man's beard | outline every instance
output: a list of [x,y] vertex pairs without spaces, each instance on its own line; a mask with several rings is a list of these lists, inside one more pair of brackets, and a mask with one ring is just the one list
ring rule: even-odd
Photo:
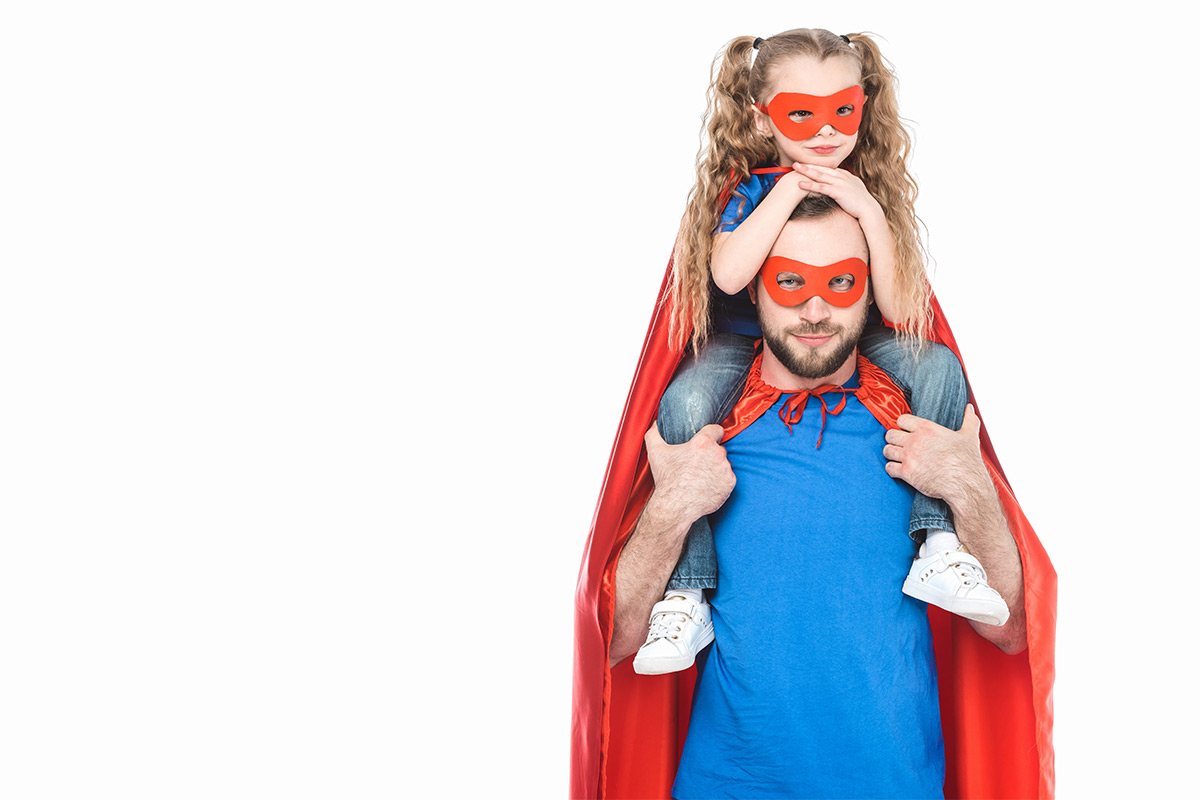
[[[867,304],[863,304],[863,314],[848,327],[832,325],[826,322],[816,324],[804,322],[788,328],[771,328],[760,318],[764,341],[778,361],[794,375],[807,379],[817,379],[831,376],[844,364],[856,348],[867,319]],[[797,335],[831,335],[836,337],[830,341],[831,348],[823,354],[796,342],[791,338]]]

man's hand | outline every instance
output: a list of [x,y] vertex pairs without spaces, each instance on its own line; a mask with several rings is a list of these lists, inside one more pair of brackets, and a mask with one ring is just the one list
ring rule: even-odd
[[655,484],[654,500],[661,510],[669,509],[690,522],[712,513],[721,507],[732,491],[736,481],[724,449],[719,443],[724,433],[721,425],[711,424],[703,428],[688,442],[678,445],[668,445],[662,438],[655,423],[646,433],[645,440],[648,460]]
[[908,414],[900,416],[897,421],[898,429],[888,429],[883,454],[888,460],[885,469],[892,477],[901,479],[926,496],[940,498],[953,505],[962,495],[964,481],[990,481],[981,457],[979,440],[980,422],[970,404],[965,409],[961,431],[953,431],[934,422]]

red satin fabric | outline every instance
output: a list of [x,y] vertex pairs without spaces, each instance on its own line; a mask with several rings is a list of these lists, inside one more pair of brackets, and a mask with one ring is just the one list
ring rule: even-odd
[[[851,390],[881,424],[890,429],[896,428],[899,415],[910,413],[910,407],[902,391],[877,367],[860,353],[856,358],[860,384],[858,390]],[[722,441],[726,441],[743,430],[773,404],[784,391],[763,382],[761,375],[762,357],[760,352],[752,363],[743,394],[727,419],[722,423],[725,430]],[[785,423],[795,424],[802,417],[785,409],[779,413]],[[809,392],[794,394],[788,405],[802,406]],[[822,393],[826,390],[841,387],[820,387],[812,393]]]
[[[616,438],[585,550],[577,584],[570,793],[572,798],[669,798],[688,720],[696,670],[661,676],[639,676],[632,672],[631,657],[610,670],[607,657],[613,616],[613,578],[620,550],[652,489],[642,438],[656,415],[657,405],[681,357],[669,348],[668,337],[670,269],[668,265]],[[1049,559],[1008,486],[985,427],[981,431],[981,447],[1022,558],[1029,646],[1025,653],[1007,656],[973,632],[966,620],[929,607],[937,663],[947,768],[946,798],[1053,798],[1054,760],[1052,748],[1054,659],[1057,577]],[[958,346],[935,297],[933,337],[958,354]],[[895,412],[895,397],[884,392],[873,402],[887,406],[883,414]],[[749,414],[740,403],[729,422],[748,424]],[[977,399],[970,398],[983,422]]]
[[[821,400],[823,434],[825,414],[839,414],[845,404],[847,394],[854,394],[881,424],[888,428],[897,428],[896,421],[901,414],[909,413],[909,405],[902,391],[891,382],[882,371],[860,354],[857,359],[860,386],[856,389],[842,390],[841,387],[827,385],[794,394],[778,415],[791,431],[791,426],[801,421],[808,396],[815,395]],[[762,358],[761,351],[753,360],[742,396],[729,416],[723,423],[724,431],[722,441],[728,440],[742,431],[769,409],[784,392],[765,383],[761,378]],[[841,392],[841,400],[830,410],[822,396],[831,391]],[[820,447],[820,436],[816,446]]]

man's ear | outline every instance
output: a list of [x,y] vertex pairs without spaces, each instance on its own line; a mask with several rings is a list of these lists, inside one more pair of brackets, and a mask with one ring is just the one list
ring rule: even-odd
[[757,284],[760,277],[756,275],[746,287],[752,304],[756,304]]
[[753,117],[753,121],[756,131],[762,136],[767,139],[773,138],[773,133],[768,115],[763,113],[756,105],[752,104],[751,109]]

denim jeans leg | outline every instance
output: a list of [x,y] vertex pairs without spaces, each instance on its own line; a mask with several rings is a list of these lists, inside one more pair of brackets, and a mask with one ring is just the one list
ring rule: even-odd
[[[731,333],[720,333],[712,336],[698,354],[690,354],[685,358],[660,402],[658,420],[660,434],[668,444],[679,444],[689,441],[703,426],[722,421],[732,409],[741,394],[753,359],[755,338]],[[668,589],[692,588],[711,589],[716,587],[717,564],[712,531],[707,518],[701,518],[695,522],[690,530],[678,563],[667,585]]]
[[[961,365],[953,352],[943,345],[927,342],[919,352],[913,353],[885,327],[868,326],[860,340],[859,351],[870,361],[889,375],[909,398],[913,415],[928,419],[953,430],[959,430],[969,394]],[[910,523],[910,535],[916,539],[919,532],[928,529],[955,530],[951,511],[946,502],[917,493],[914,499]]]

